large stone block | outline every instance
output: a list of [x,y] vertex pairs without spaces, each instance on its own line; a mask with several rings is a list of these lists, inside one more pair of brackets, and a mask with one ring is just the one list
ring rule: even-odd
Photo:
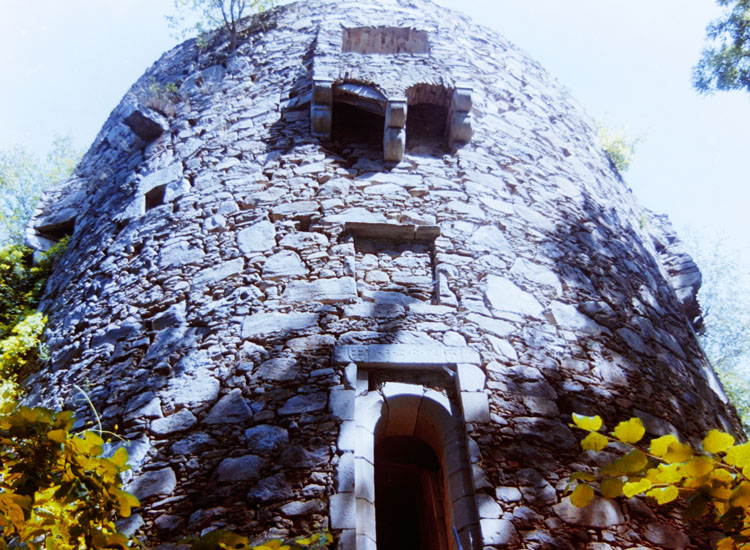
[[290,282],[281,297],[289,303],[309,302],[318,302],[327,304],[338,303],[349,303],[355,301],[357,297],[356,281],[351,277],[343,277],[336,279],[319,279],[311,282],[303,281],[296,281]]

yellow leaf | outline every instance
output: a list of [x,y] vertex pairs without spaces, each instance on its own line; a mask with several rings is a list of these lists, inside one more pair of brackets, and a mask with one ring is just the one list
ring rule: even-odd
[[725,462],[731,465],[743,468],[750,465],[750,443],[744,443],[746,444],[736,445],[731,447],[726,451]]
[[705,451],[714,454],[726,451],[729,448],[734,444],[735,438],[731,435],[713,428],[709,432],[702,442],[702,446]]
[[581,446],[584,451],[589,450],[597,451],[597,452],[602,450],[608,446],[609,442],[605,436],[594,431],[591,431],[581,442]]
[[309,538],[301,538],[295,540],[295,543],[302,546],[308,546],[313,543],[312,542]]
[[575,506],[579,508],[585,507],[590,504],[594,497],[594,491],[589,485],[579,484],[572,493],[570,497],[570,502]]
[[750,483],[743,481],[732,491],[731,499],[730,501],[732,506],[737,507],[741,507],[747,511],[750,506]]
[[125,447],[120,447],[114,454],[111,459],[117,466],[121,469],[127,465],[128,457],[128,453]]
[[662,505],[670,502],[674,500],[679,496],[679,492],[677,488],[673,486],[668,486],[668,487],[652,489],[645,494],[646,497],[650,497],[655,499],[659,505]]
[[48,432],[47,436],[49,440],[59,443],[62,443],[66,439],[68,434],[67,430],[59,429],[56,430],[52,430]]
[[656,470],[657,472],[655,476],[651,479],[652,483],[661,484],[671,484],[678,483],[684,477],[679,464],[659,464]]
[[620,479],[614,478],[607,478],[601,482],[600,487],[601,493],[603,497],[610,498],[615,498],[619,497],[623,495],[623,483]]
[[664,454],[663,459],[668,463],[672,464],[685,462],[693,456],[693,450],[690,445],[678,442],[670,444],[666,453]]
[[628,498],[629,498],[635,495],[649,490],[652,486],[651,482],[647,479],[643,478],[638,481],[625,483],[623,487],[623,494]]
[[592,417],[580,415],[573,413],[572,418],[576,426],[584,430],[591,431],[598,431],[602,426],[602,421],[601,417],[597,415]]
[[645,429],[642,422],[639,418],[631,418],[630,420],[621,422],[615,427],[613,434],[616,438],[625,443],[636,443],[641,440],[641,439],[645,433]]
[[[590,473],[580,471],[576,471],[571,474],[569,478],[571,482],[577,480],[594,481],[596,480],[596,476]],[[316,538],[312,541],[317,540]]]
[[681,473],[683,473],[685,477],[699,478],[709,474],[714,468],[714,462],[711,458],[704,456],[698,456],[691,459],[681,467]]
[[639,472],[647,466],[648,460],[645,454],[639,450],[636,449],[617,459],[613,464],[623,474],[630,474]]
[[674,435],[668,434],[652,440],[650,444],[649,452],[654,455],[661,458],[667,453],[671,444],[680,442]]
[[718,541],[717,546],[717,550],[736,550],[736,546],[732,538],[726,537]]

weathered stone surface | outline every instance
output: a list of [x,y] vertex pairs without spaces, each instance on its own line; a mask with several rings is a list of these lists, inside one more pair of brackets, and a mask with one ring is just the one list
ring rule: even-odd
[[482,535],[482,541],[485,546],[496,545],[513,545],[519,543],[518,535],[513,525],[510,521],[503,519],[481,519],[480,523]]
[[277,474],[258,481],[252,489],[248,492],[247,497],[250,501],[256,501],[265,504],[281,501],[291,498],[293,494],[292,488],[285,478],[284,474]]
[[601,331],[601,327],[591,319],[578,311],[574,305],[553,301],[549,307],[552,322],[560,327],[580,333],[593,336],[598,335]]
[[221,398],[211,409],[208,414],[202,421],[206,424],[221,424],[242,423],[251,419],[253,413],[244,397],[241,389],[235,389]]
[[276,381],[292,380],[296,378],[298,373],[297,360],[290,358],[276,358],[264,362],[260,365],[257,371],[257,375],[261,378],[268,380],[278,380]]
[[287,430],[280,427],[269,425],[259,425],[245,430],[244,435],[249,450],[254,453],[261,454],[274,451],[279,449],[288,443],[289,437]]
[[526,315],[535,318],[540,318],[544,309],[533,295],[523,290],[510,280],[506,278],[494,275],[488,275],[486,281],[486,286],[485,295],[490,305],[493,309]]
[[302,281],[295,281],[288,284],[282,296],[283,299],[291,303],[306,302],[335,303],[347,303],[356,300],[356,284],[353,278],[349,277],[345,277],[338,279],[320,279],[312,282]]
[[196,417],[187,409],[182,409],[176,413],[166,417],[153,420],[150,427],[151,432],[157,435],[165,435],[182,432],[192,427],[197,421]]
[[255,455],[248,454],[240,457],[224,459],[215,470],[212,477],[219,483],[224,483],[250,481],[258,478],[261,472],[266,465],[266,460]]
[[179,406],[191,408],[195,406],[206,402],[215,400],[218,396],[220,385],[218,381],[205,371],[198,371],[192,375],[187,375],[170,380],[168,387],[162,394],[163,397],[173,402],[175,406]]
[[319,393],[297,395],[288,400],[279,410],[279,414],[283,415],[287,415],[314,412],[325,408],[328,398],[326,392],[317,392]]
[[281,333],[287,333],[301,331],[316,326],[318,315],[313,313],[291,313],[287,314],[279,313],[257,313],[243,320],[242,327],[242,337],[251,339],[265,336],[269,336]]
[[237,233],[237,242],[240,249],[243,253],[248,254],[265,251],[276,245],[276,233],[274,225],[267,221],[261,221]]
[[584,508],[578,508],[571,503],[569,497],[564,497],[561,502],[553,507],[554,512],[564,521],[571,524],[597,528],[609,528],[613,526],[621,524],[625,521],[619,506],[616,502],[600,497],[595,497],[591,504]]
[[132,104],[128,106],[123,114],[123,121],[135,134],[145,141],[151,141],[157,138],[163,133],[169,129],[169,123],[162,115],[153,110],[138,104]]
[[307,274],[308,270],[304,265],[298,254],[292,251],[282,251],[268,258],[263,266],[262,276],[266,279],[272,279],[288,277],[303,276]]
[[169,495],[175,490],[176,484],[176,477],[174,472],[169,466],[158,470],[148,471],[140,475],[132,484],[127,487],[127,490],[132,493],[140,500],[153,496],[162,496]]
[[676,549],[682,550],[688,547],[691,541],[689,536],[670,525],[653,522],[647,525],[645,535],[648,541],[663,548]]
[[176,442],[170,448],[171,452],[177,455],[186,455],[194,453],[197,453],[214,448],[218,445],[218,441],[208,434],[200,432],[196,432],[189,435],[183,439]]

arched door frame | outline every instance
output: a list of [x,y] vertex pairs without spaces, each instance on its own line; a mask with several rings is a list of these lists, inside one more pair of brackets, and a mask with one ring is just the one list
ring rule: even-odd
[[357,369],[357,385],[361,388],[354,400],[354,408],[353,435],[353,493],[335,495],[338,517],[336,523],[345,528],[342,532],[341,547],[347,550],[376,550],[374,447],[376,443],[387,436],[407,435],[419,438],[434,450],[440,461],[444,491],[447,539],[450,550],[458,550],[458,544],[452,528],[458,533],[463,550],[480,550],[482,545],[471,465],[467,449],[466,434],[461,407],[445,394],[418,384],[395,382],[387,382],[375,391],[367,389],[368,371]]

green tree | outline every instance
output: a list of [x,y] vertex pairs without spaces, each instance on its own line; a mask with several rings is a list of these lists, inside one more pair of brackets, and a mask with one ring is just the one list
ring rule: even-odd
[[18,145],[0,149],[0,246],[11,244],[22,244],[25,240],[25,229],[40,197],[45,190],[70,175],[81,155],[73,146],[70,138],[59,137],[54,140],[52,148],[45,158],[41,158]]
[[175,14],[167,17],[168,22],[178,36],[183,37],[190,34],[201,36],[215,28],[223,27],[229,38],[229,52],[234,51],[238,43],[239,23],[244,16],[254,12],[259,12],[272,6],[275,0],[174,0]]
[[750,0],[716,0],[724,9],[723,15],[707,26],[707,44],[702,53],[702,57],[693,70],[693,85],[700,93],[709,93],[719,90],[739,90],[750,91]]
[[746,431],[750,434],[750,316],[746,315],[750,307],[750,280],[746,265],[741,264],[740,259],[748,256],[748,250],[728,247],[729,238],[725,235],[710,236],[694,229],[688,229],[682,233],[685,244],[702,273],[702,284],[698,296],[703,312],[704,327],[699,337],[702,346],[723,384],[728,396],[737,409]]

